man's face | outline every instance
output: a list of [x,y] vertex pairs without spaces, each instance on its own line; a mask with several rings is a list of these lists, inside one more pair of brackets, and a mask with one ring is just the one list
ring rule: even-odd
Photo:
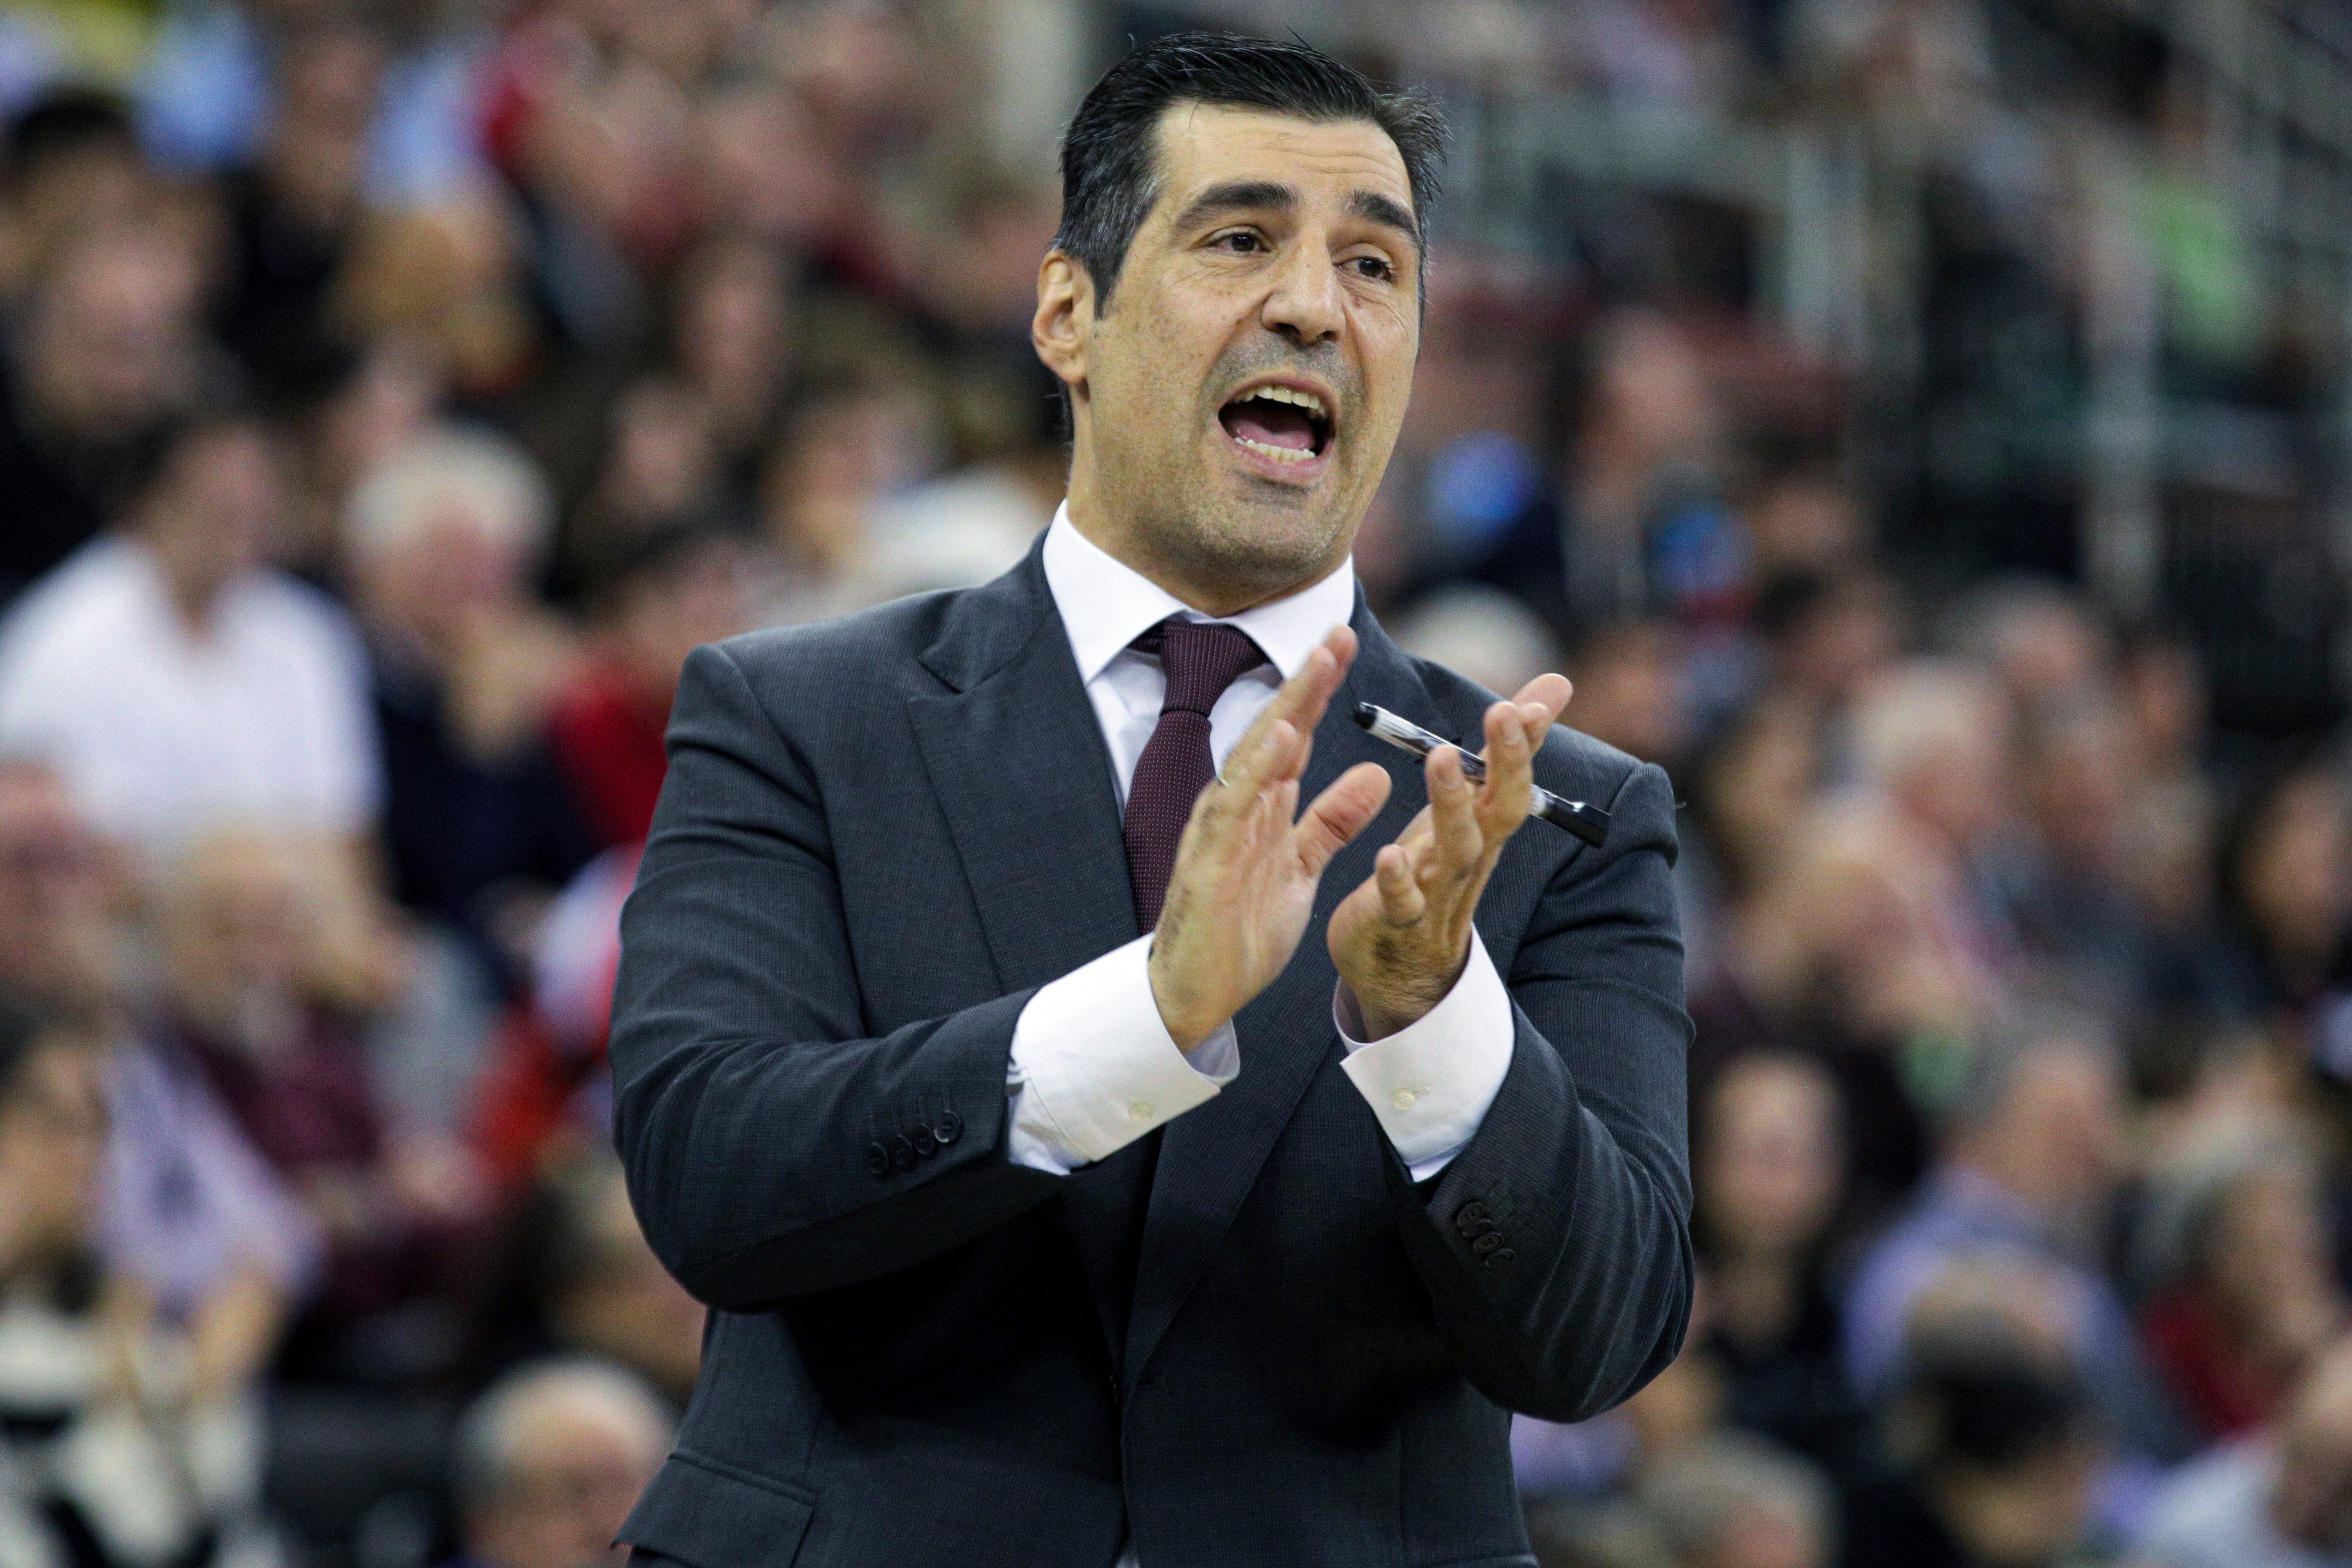
[[1076,275],[1065,352],[1058,353],[1049,323],[1059,257],[1048,258],[1041,287],[1040,348],[1074,390],[1076,433],[1072,490],[1127,555],[1161,563],[1179,577],[1268,597],[1320,577],[1342,559],[1384,471],[1404,414],[1419,339],[1419,267],[1410,183],[1401,153],[1387,133],[1367,121],[1317,121],[1254,110],[1179,103],[1164,112],[1157,131],[1158,198],[1129,248],[1107,311],[1090,279]]

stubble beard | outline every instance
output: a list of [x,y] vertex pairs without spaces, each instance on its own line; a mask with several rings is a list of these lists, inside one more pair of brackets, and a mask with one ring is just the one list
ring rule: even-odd
[[[1154,520],[1154,536],[1172,564],[1192,580],[1221,583],[1257,596],[1270,597],[1305,584],[1328,570],[1344,552],[1351,523],[1336,497],[1287,490],[1243,476],[1202,476],[1206,482],[1181,488],[1163,516]],[[1269,492],[1263,500],[1249,497],[1245,491],[1261,488]]]

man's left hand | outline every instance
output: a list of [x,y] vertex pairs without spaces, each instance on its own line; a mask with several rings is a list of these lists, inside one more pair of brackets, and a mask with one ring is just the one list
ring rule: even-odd
[[1562,676],[1549,673],[1531,681],[1509,702],[1496,702],[1485,716],[1486,780],[1475,784],[1463,773],[1460,752],[1449,746],[1433,753],[1424,765],[1430,803],[1377,858],[1374,872],[1333,911],[1328,929],[1328,948],[1342,981],[1353,991],[1370,1040],[1393,1034],[1421,1018],[1450,992],[1467,963],[1473,915],[1505,843],[1528,816],[1532,797],[1533,752],[1572,694],[1570,682]]

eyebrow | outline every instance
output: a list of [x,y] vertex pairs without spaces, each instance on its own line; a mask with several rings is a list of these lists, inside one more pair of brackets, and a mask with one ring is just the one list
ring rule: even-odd
[[1270,181],[1232,182],[1209,187],[1195,198],[1176,220],[1175,228],[1184,231],[1213,214],[1237,210],[1269,210],[1286,211],[1297,205],[1297,194],[1288,186]]
[[1353,195],[1349,208],[1357,216],[1397,230],[1419,245],[1421,237],[1420,228],[1413,215],[1389,197],[1375,192],[1360,190]]
[[[1215,214],[1244,210],[1287,211],[1297,205],[1297,194],[1289,186],[1272,181],[1244,181],[1213,185],[1200,194],[1175,220],[1174,228],[1183,232]],[[1349,200],[1349,211],[1358,217],[1397,230],[1418,246],[1422,237],[1414,216],[1391,197],[1373,191],[1358,190]]]

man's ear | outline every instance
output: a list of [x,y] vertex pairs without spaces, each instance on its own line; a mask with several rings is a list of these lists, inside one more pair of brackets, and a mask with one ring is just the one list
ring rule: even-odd
[[1032,328],[1033,343],[1043,363],[1075,393],[1084,386],[1087,377],[1087,348],[1094,318],[1095,295],[1092,281],[1085,268],[1062,251],[1050,251],[1041,264],[1038,279],[1038,303]]

